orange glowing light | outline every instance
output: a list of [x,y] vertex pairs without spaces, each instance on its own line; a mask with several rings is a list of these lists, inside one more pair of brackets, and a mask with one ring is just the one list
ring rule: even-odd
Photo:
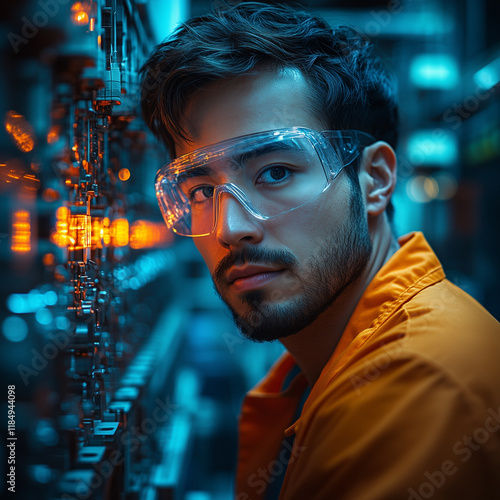
[[48,187],[43,190],[42,195],[43,200],[47,202],[52,202],[57,201],[60,197],[60,193],[55,189]]
[[85,25],[89,23],[89,14],[88,16],[89,7],[83,2],[75,2],[71,8],[71,13],[72,11],[71,18],[72,22],[76,25],[81,26]]
[[[24,174],[25,168],[22,162],[18,162],[14,160],[9,162],[0,164],[0,183],[13,184],[19,185],[25,190],[32,193],[40,188],[40,180],[33,174]],[[32,163],[32,169],[36,169],[36,165]]]
[[82,11],[77,13],[73,16],[73,22],[77,25],[83,25],[88,24],[89,20],[88,13]]
[[63,219],[67,220],[69,216],[69,209],[63,205],[56,210],[56,218],[59,219]]
[[47,142],[48,144],[52,144],[56,142],[59,138],[59,127],[55,126],[52,126],[47,135]]
[[5,128],[7,132],[12,138],[19,149],[24,152],[28,152],[32,151],[35,145],[35,136],[33,128],[24,116],[12,110],[11,110],[6,113],[4,121]]
[[128,220],[124,218],[120,218],[113,221],[111,228],[112,229],[111,233],[113,240],[113,245],[117,247],[127,246],[129,242],[129,224]]
[[11,251],[18,253],[26,253],[31,251],[31,226],[30,213],[26,210],[19,210],[13,213],[12,230],[12,236]]
[[136,249],[148,248],[164,246],[170,242],[173,237],[172,233],[167,230],[165,224],[142,220],[138,220],[130,227],[130,244],[131,248]]
[[91,246],[91,219],[89,215],[71,215],[69,223],[68,237],[69,241],[68,250],[78,250],[88,248]]
[[90,21],[89,31],[91,31],[91,32],[95,30],[95,18],[91,18]]
[[130,178],[131,174],[128,168],[123,168],[119,171],[118,175],[119,179],[123,181],[126,181]]
[[101,237],[104,245],[110,245],[111,243],[112,237],[111,239],[110,219],[107,217],[105,217],[102,222]]
[[94,249],[103,247],[103,236],[104,232],[103,223],[103,219],[97,217],[93,217],[91,224],[91,248]]
[[69,242],[69,209],[64,206],[60,206],[56,211],[56,226],[55,231],[53,231],[50,238],[52,242],[61,248],[68,246]]
[[36,191],[39,189],[40,185],[40,180],[35,177],[35,175],[31,174],[25,174],[23,177],[23,187],[29,191]]
[[42,259],[43,264],[47,267],[49,267],[53,266],[55,262],[55,258],[54,254],[50,253],[45,253]]

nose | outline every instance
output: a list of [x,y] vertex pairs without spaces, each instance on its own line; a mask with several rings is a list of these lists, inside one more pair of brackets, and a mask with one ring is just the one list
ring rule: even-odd
[[224,192],[219,195],[216,210],[216,219],[215,234],[220,245],[226,248],[236,248],[249,243],[257,243],[261,241],[263,237],[263,230],[260,221],[251,215],[231,193]]

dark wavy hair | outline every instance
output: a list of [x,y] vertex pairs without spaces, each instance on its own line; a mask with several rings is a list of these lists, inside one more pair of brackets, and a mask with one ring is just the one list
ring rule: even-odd
[[[310,85],[311,109],[324,124],[325,129],[354,129],[364,131],[396,148],[398,135],[398,108],[395,82],[380,58],[375,54],[372,43],[352,28],[344,26],[332,28],[322,19],[285,5],[270,5],[257,2],[244,2],[227,6],[183,23],[175,32],[156,48],[141,70],[142,78],[141,103],[144,119],[154,134],[166,144],[171,155],[175,155],[175,137],[190,140],[183,126],[183,113],[190,97],[198,90],[213,81],[259,71],[292,68],[300,70]],[[349,177],[359,187],[356,168],[347,169]],[[391,220],[393,209],[391,203],[386,212]]]

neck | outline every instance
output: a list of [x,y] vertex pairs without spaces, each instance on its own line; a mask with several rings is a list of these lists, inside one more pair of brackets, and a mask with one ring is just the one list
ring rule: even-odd
[[312,323],[296,334],[282,339],[281,342],[294,358],[306,377],[311,387],[315,383],[336,347],[363,293],[376,274],[395,252],[399,246],[391,231],[389,224],[384,216],[375,221],[370,221],[370,231],[372,242],[372,254],[361,275],[345,289],[335,302]]

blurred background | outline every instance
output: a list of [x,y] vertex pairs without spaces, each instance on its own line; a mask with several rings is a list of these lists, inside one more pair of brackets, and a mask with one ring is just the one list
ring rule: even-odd
[[[166,499],[231,499],[236,449],[236,422],[242,397],[264,374],[282,350],[278,344],[258,345],[243,339],[213,292],[211,281],[191,241],[173,236],[166,230],[154,197],[153,180],[157,169],[168,160],[165,150],[147,131],[138,111],[138,70],[155,44],[159,43],[183,20],[203,13],[222,2],[206,0],[29,0],[4,3],[0,16],[0,118],[0,370],[2,382],[2,418],[10,447],[1,447],[0,456],[8,471],[15,467],[14,488],[19,498]],[[398,235],[421,229],[442,261],[449,278],[479,300],[495,316],[500,319],[499,260],[500,112],[500,4],[494,0],[306,0],[296,3],[336,24],[353,25],[373,40],[398,79],[402,120],[395,222]],[[2,493],[13,485],[2,481]]]

